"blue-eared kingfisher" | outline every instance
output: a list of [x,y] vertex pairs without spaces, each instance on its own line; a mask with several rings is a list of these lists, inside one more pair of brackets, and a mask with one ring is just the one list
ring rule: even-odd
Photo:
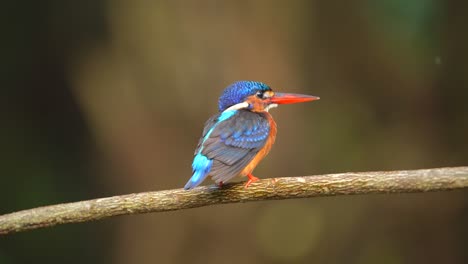
[[319,97],[307,95],[275,92],[267,85],[261,82],[251,81],[238,81],[228,86],[219,98],[218,105],[219,112],[210,118],[205,124],[203,132],[195,151],[192,166],[193,174],[183,189],[191,189],[199,185],[209,176],[220,186],[236,176],[247,176],[248,180],[244,187],[247,187],[258,179],[251,174],[254,169],[263,158],[267,155],[275,141],[277,130],[276,124],[268,111],[280,104],[290,104],[318,100]]

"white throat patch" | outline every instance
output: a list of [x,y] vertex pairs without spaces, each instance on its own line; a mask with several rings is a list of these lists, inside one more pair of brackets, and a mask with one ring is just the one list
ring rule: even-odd
[[[243,109],[245,109],[249,107],[249,103],[245,102],[241,102],[243,103],[239,103],[232,106],[223,111],[223,113],[225,112],[238,110]],[[270,104],[266,107],[265,107],[264,111],[267,112],[271,109],[274,108],[278,107],[278,104],[271,103],[273,104]]]
[[277,104],[271,103],[273,104],[269,104],[265,109],[265,110],[267,113],[270,109],[275,108],[279,105]]

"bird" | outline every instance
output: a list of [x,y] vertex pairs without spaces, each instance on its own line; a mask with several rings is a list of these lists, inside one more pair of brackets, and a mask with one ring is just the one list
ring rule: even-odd
[[218,100],[218,108],[219,112],[207,120],[195,151],[192,166],[192,175],[184,187],[185,191],[199,186],[209,175],[219,187],[236,176],[247,176],[246,189],[251,183],[260,180],[251,173],[259,163],[269,152],[276,139],[277,126],[269,111],[280,104],[288,104],[312,101],[320,99],[316,96],[298,94],[274,92],[271,87],[264,83],[255,81],[237,81],[226,87]]

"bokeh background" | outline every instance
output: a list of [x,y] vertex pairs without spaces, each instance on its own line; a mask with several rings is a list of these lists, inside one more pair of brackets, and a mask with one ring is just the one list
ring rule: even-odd
[[[255,172],[260,177],[296,176],[351,171],[413,169],[449,166],[468,165],[468,15],[466,2],[453,0],[295,1],[103,1],[28,1],[2,2],[0,21],[2,26],[0,56],[1,60],[0,133],[1,214],[39,206],[130,193],[182,187],[190,176],[192,155],[205,120],[217,111],[217,98],[224,87],[236,80],[256,80],[266,82],[278,91],[308,93],[323,98],[314,103],[281,107],[272,111],[279,128],[277,144]],[[441,193],[339,197],[224,205],[173,212],[120,217],[98,222],[68,225],[22,233],[0,238],[0,263],[396,263],[468,263],[468,194],[465,190]]]

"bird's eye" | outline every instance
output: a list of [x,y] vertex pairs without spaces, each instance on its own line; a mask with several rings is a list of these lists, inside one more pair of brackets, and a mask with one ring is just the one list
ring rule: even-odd
[[264,96],[264,92],[262,91],[258,91],[256,94],[257,97],[263,99]]

